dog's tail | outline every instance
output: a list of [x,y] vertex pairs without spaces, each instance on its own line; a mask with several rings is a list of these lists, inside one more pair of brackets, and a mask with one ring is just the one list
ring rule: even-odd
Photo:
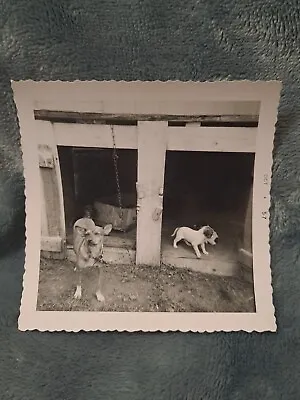
[[172,235],[171,236],[171,237],[175,236],[175,235],[177,232],[179,228],[178,226],[174,231]]

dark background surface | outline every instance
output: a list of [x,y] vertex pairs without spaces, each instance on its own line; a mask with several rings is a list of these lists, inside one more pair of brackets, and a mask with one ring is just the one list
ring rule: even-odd
[[[145,1],[112,1],[9,0],[1,2],[0,22],[2,38],[0,46],[0,205],[0,399],[170,399],[174,400],[193,399],[300,399],[300,306],[299,242],[300,212],[300,116],[299,97],[300,93],[299,46],[300,12],[299,1],[234,0],[210,1],[149,0]],[[271,228],[271,249],[274,295],[279,333],[250,334],[246,333],[183,334],[71,333],[23,333],[16,331],[21,292],[24,257],[24,207],[22,168],[18,127],[9,79],[63,80],[84,79],[147,80],[282,79],[283,85],[275,143],[272,189]]]
[[[180,151],[167,151],[164,181],[164,211],[176,218],[176,223],[180,224],[195,223],[197,211],[204,218],[207,211],[211,213],[234,212],[238,209],[242,209],[243,219],[240,223],[244,224],[246,208],[249,200],[249,191],[251,187],[254,163],[254,154],[210,152],[205,153]],[[71,182],[72,195],[65,191],[65,210],[69,209],[71,196],[76,204],[77,213],[73,215],[72,224],[83,215],[83,210],[85,206],[94,204],[94,200],[100,200],[107,197],[111,199],[112,204],[118,206],[117,188],[112,149],[73,149],[69,147],[61,146],[58,151],[64,191],[68,182],[64,178],[66,174]],[[117,149],[117,161],[120,189],[122,196],[122,205],[129,207],[135,207],[136,201],[137,161],[138,161],[137,150]],[[194,214],[194,221],[181,221],[179,216],[192,202],[195,206],[191,213],[191,218]],[[126,194],[130,195],[132,202],[126,202]]]

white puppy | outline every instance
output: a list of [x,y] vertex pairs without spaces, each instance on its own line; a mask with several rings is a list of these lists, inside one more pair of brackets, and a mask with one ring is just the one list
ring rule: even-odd
[[198,247],[200,244],[203,253],[207,255],[208,253],[205,248],[205,244],[208,243],[215,246],[218,239],[218,235],[210,226],[206,225],[197,230],[192,229],[188,227],[180,227],[176,228],[171,236],[175,236],[173,243],[173,247],[176,248],[178,247],[177,244],[179,241],[184,240],[187,245],[192,246],[196,254],[197,258],[202,258]]

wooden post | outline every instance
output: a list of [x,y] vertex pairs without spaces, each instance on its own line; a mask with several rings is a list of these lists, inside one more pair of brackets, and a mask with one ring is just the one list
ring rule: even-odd
[[66,240],[63,196],[62,185],[57,147],[53,133],[51,124],[47,122],[36,121],[40,129],[37,138],[38,142],[39,164],[40,173],[41,195],[41,252],[43,257],[61,259],[65,257],[65,238]]
[[136,255],[136,261],[137,265],[147,265],[156,266],[160,265],[161,255],[161,235],[164,179],[166,148],[167,144],[166,135],[167,122],[140,122],[138,125],[138,165],[137,200],[138,213],[137,218],[137,232]]

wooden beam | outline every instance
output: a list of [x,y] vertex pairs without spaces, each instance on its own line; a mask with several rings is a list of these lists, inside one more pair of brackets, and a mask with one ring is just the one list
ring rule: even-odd
[[[56,123],[58,124],[53,124],[53,129],[57,145],[62,146],[86,147],[107,148],[113,148],[113,143],[111,127],[108,125],[92,125],[70,124]],[[116,147],[120,149],[137,149],[138,134],[137,127],[133,126],[113,126],[116,144]]]
[[168,142],[167,150],[199,151],[224,152],[234,152],[255,153],[256,147],[256,142],[257,128],[238,128],[216,127],[167,127],[168,135],[167,144]]
[[248,124],[253,124],[257,126],[258,122],[258,115],[247,114],[243,115],[234,114],[230,115],[205,115],[201,114],[197,115],[184,115],[162,114],[136,114],[120,113],[118,114],[106,113],[78,112],[62,111],[40,110],[34,110],[34,116],[36,120],[40,120],[49,121],[55,123],[59,122],[64,123],[95,124],[120,124],[127,125],[125,124],[137,125],[137,121],[162,121],[191,123],[223,122],[238,122]]
[[[36,123],[38,134],[36,136],[38,143],[38,149],[44,151],[40,156],[40,166],[41,200],[41,208],[42,220],[41,229],[42,237],[48,239],[42,239],[41,244],[41,248],[45,256],[51,256],[51,252],[56,254],[59,258],[59,252],[63,258],[64,252],[63,243],[66,237],[62,181],[57,147],[51,124],[38,121]],[[45,163],[41,161],[45,158]],[[53,168],[48,168],[50,166]]]
[[137,217],[136,260],[136,265],[146,265],[159,266],[161,255],[161,231],[163,204],[163,193],[165,164],[166,148],[167,144],[166,139],[166,128],[164,122],[139,122],[138,149],[138,161],[137,206],[139,210]]
[[[167,140],[167,149],[172,150],[195,151],[238,152],[255,153],[256,143],[257,128],[223,127],[203,127],[197,126],[175,127],[169,127],[165,123],[160,131],[166,130]],[[52,125],[57,145],[64,146],[84,147],[109,148],[113,147],[111,127],[107,125],[96,125],[64,124],[61,123]],[[138,137],[139,127],[131,126],[113,126],[117,148],[124,149],[137,149],[138,145]],[[147,131],[151,133],[150,127]]]

